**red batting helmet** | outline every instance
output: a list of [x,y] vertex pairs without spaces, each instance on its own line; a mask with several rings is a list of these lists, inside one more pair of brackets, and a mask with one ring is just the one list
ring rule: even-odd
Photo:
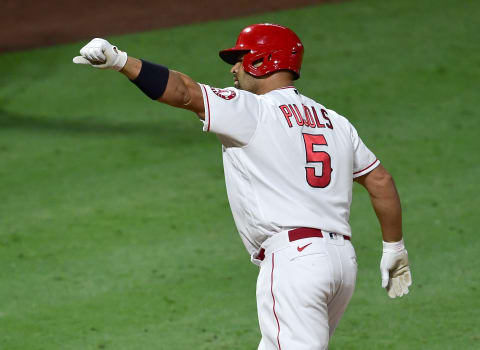
[[[243,58],[243,64],[244,70],[256,77],[260,77],[279,70],[287,70],[292,71],[295,75],[295,79],[299,79],[304,48],[298,36],[291,30],[283,26],[265,23],[266,24],[257,24],[249,26],[242,30],[237,39],[236,45],[232,48],[223,50],[219,52],[220,57],[226,62],[233,65],[238,62],[241,55],[246,54]],[[263,63],[256,67],[259,62]]]

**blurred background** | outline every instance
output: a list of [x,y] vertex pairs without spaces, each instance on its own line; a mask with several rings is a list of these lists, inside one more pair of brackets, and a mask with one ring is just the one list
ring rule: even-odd
[[355,184],[351,221],[359,265],[357,289],[329,349],[480,349],[480,334],[476,326],[480,317],[479,244],[476,235],[478,221],[480,158],[478,98],[480,71],[480,2],[471,0],[402,0],[303,1],[169,2],[140,0],[135,2],[53,1],[43,2],[2,0],[0,8],[0,350],[51,349],[256,349],[260,338],[255,307],[255,285],[258,268],[251,264],[234,226],[225,191],[220,144],[214,135],[202,133],[202,125],[192,113],[152,102],[120,74],[74,65],[71,60],[92,37],[103,37],[131,55],[157,62],[190,75],[198,81],[221,87],[232,85],[229,69],[218,57],[219,50],[233,45],[240,30],[251,23],[272,22],[288,26],[298,34],[306,47],[301,79],[296,84],[300,91],[348,118],[396,180],[404,210],[404,235],[411,262],[413,285],[408,296],[391,301],[380,285],[381,234],[366,192]]

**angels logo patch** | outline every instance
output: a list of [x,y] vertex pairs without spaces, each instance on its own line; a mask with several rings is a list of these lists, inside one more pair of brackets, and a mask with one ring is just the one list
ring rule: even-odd
[[236,96],[236,92],[232,90],[228,89],[220,89],[212,87],[211,86],[211,90],[218,96],[226,100],[230,100],[234,98]]

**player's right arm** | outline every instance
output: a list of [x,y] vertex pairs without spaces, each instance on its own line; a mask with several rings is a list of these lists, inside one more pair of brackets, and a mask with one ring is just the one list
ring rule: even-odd
[[[152,98],[160,102],[176,107],[194,111],[203,121],[205,118],[205,112],[203,96],[200,85],[192,79],[186,75],[177,71],[169,70],[165,67],[140,60],[133,57],[128,57],[126,53],[119,50],[104,39],[96,38],[92,40],[80,50],[81,56],[74,57],[73,62],[79,64],[84,64],[103,69],[109,68],[119,71],[139,86],[140,89]],[[144,74],[140,77],[143,70]]]
[[157,64],[127,56],[125,52],[121,51],[104,39],[95,38],[80,50],[81,56],[74,57],[73,62],[79,64],[83,64],[102,69],[113,69],[119,71],[127,77],[151,99],[176,107],[185,109],[195,112],[204,122],[204,131],[212,132],[218,135],[225,146],[239,147],[248,144],[255,132],[261,114],[259,100],[256,95],[235,89],[218,89],[196,82],[186,75]]
[[[158,98],[158,101],[176,107],[194,111],[203,121],[205,117],[203,97],[200,85],[190,77],[182,73],[173,70],[169,70],[168,82],[166,88],[161,97]],[[133,81],[139,76],[142,68],[142,61],[133,57],[128,57],[125,66],[119,71],[122,73],[128,78]]]

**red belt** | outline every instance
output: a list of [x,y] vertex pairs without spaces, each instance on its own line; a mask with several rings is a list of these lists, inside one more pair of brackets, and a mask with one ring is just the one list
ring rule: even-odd
[[[289,240],[290,242],[305,238],[317,237],[322,238],[324,237],[322,232],[320,229],[312,228],[300,227],[302,228],[299,228],[288,231]],[[265,257],[265,251],[262,247],[257,256],[257,259],[263,261]],[[343,236],[345,240],[350,240],[352,239],[348,236],[345,235]]]

